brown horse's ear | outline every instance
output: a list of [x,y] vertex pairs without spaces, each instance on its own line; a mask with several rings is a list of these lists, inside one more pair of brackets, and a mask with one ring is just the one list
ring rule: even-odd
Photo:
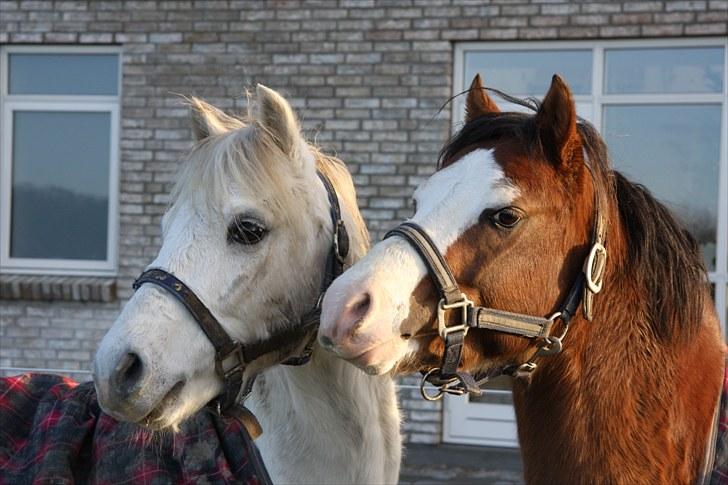
[[535,117],[542,148],[547,158],[558,168],[566,168],[577,158],[581,161],[581,143],[577,132],[575,104],[569,87],[560,76],[554,74],[549,90],[543,100]]
[[500,110],[493,100],[489,97],[481,79],[480,74],[476,74],[471,84],[466,101],[466,114],[465,118],[467,123],[484,114],[491,113],[498,113]]

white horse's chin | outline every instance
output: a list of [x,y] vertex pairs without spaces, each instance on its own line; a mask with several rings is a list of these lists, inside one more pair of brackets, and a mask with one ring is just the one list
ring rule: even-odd
[[136,423],[149,429],[158,430],[170,428],[177,431],[181,422],[193,413],[184,412],[186,407],[181,399],[184,386],[184,382],[179,382],[156,404],[149,414]]
[[105,413],[120,421],[131,422],[147,429],[155,431],[166,430],[178,431],[181,424],[202,409],[218,392],[215,386],[210,385],[199,380],[188,382],[181,381],[176,384],[165,394],[156,398],[140,394],[138,399],[147,400],[153,402],[148,411],[142,418],[133,418],[125,413],[125,409],[108,409],[101,401],[100,404]]

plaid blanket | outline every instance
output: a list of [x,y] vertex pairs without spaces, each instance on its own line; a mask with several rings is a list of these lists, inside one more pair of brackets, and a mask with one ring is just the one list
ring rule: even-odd
[[118,422],[100,411],[92,383],[80,384],[56,375],[27,374],[8,378],[0,378],[0,484],[57,484],[90,483],[98,484],[239,483],[249,485],[262,485],[270,482],[257,450],[244,429],[237,420],[218,416],[208,411],[202,411],[182,425],[179,433],[165,433],[148,431],[133,424]]

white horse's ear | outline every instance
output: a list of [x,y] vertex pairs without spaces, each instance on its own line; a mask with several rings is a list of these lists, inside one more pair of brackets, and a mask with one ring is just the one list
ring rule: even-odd
[[226,114],[217,108],[196,97],[190,97],[189,101],[191,112],[191,118],[193,130],[196,138],[199,141],[209,137],[226,133],[232,130],[241,128],[245,125],[240,120]]
[[293,158],[300,142],[300,128],[295,113],[287,101],[275,91],[261,84],[257,84],[256,88],[257,100],[253,119],[256,119],[283,152]]

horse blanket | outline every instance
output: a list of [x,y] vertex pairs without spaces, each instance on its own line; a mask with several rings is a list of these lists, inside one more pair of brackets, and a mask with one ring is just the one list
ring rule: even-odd
[[179,432],[153,432],[129,423],[118,422],[100,410],[92,383],[79,384],[61,376],[38,374],[27,374],[0,379],[0,485],[33,484],[60,484],[87,483],[108,485],[117,484],[135,484],[204,483],[209,484],[238,483],[248,485],[263,485],[271,482],[256,448],[240,421],[203,410],[182,425]]

